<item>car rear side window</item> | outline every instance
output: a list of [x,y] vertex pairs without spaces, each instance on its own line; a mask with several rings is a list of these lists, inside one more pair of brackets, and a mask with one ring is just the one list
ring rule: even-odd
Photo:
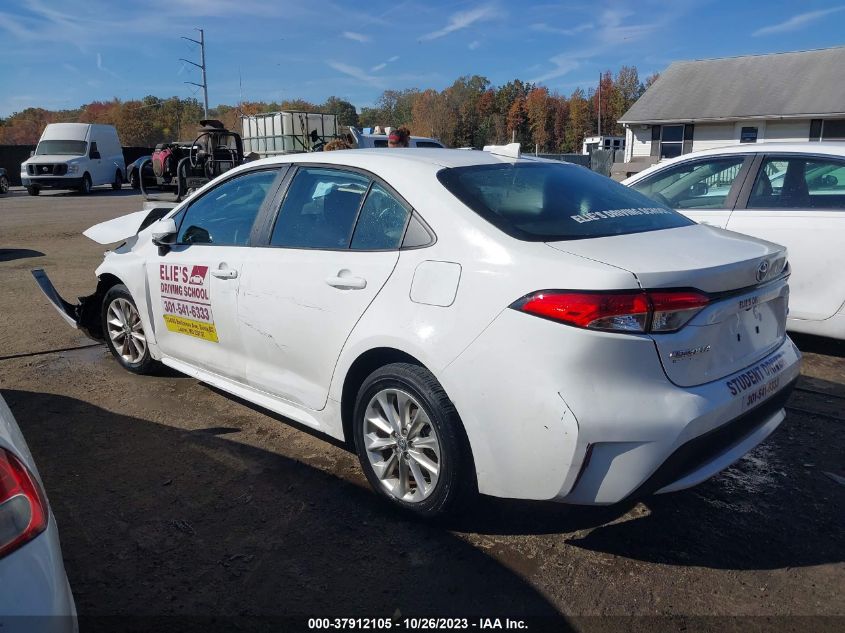
[[283,202],[272,233],[271,246],[298,248],[314,248],[339,249],[348,247],[360,206],[370,184],[370,179],[358,173],[330,168],[299,168],[290,186]]
[[590,238],[641,232],[686,226],[694,223],[671,209],[588,169],[574,165],[550,163],[516,162],[442,169],[437,178],[457,198],[488,221],[512,237],[527,241],[551,241]]
[[795,157],[769,157],[762,164],[747,204],[747,208],[796,210],[805,209],[845,209],[845,161],[793,156]]
[[189,206],[181,222],[178,240],[179,244],[206,244],[240,246],[247,246],[254,221],[269,190],[278,173],[277,169],[249,172],[230,179],[208,191]]
[[379,183],[374,183],[361,210],[355,229],[351,245],[352,249],[371,250],[398,249],[402,241],[403,235],[410,211],[384,188]]

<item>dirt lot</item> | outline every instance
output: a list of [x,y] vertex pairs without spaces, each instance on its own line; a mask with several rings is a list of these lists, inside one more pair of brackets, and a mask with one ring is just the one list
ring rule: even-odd
[[[119,369],[106,352],[63,324],[40,294],[28,270],[43,266],[66,297],[89,292],[103,248],[80,235],[89,225],[141,208],[141,198],[129,192],[95,191],[90,197],[48,192],[35,199],[18,190],[0,198],[0,389],[23,429],[41,471],[60,530],[68,574],[81,616],[214,616],[214,621],[165,619],[156,621],[238,629],[269,622],[261,616],[300,616],[275,630],[306,630],[305,616],[453,615],[517,618],[543,616],[537,623],[560,630],[595,630],[615,621],[622,628],[660,629],[657,623],[694,630],[843,630],[845,619],[805,617],[845,615],[845,487],[824,473],[845,474],[845,346],[823,339],[799,339],[806,356],[802,379],[790,402],[786,422],[770,440],[723,475],[695,489],[627,506],[595,509],[483,499],[445,527],[420,524],[390,511],[369,490],[352,453],[183,376],[137,377]],[[82,619],[83,629],[114,629],[103,618]],[[587,617],[628,615],[668,617],[614,620]],[[739,619],[732,616],[777,616]]]

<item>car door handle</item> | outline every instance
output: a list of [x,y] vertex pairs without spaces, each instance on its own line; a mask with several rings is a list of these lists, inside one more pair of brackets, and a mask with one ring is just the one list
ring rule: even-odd
[[219,268],[210,272],[215,277],[222,279],[233,279],[238,277],[238,271],[234,269],[224,268]]
[[331,286],[340,289],[362,289],[366,288],[367,284],[366,280],[364,278],[353,276],[341,276],[340,274],[337,276],[332,276],[325,279],[326,283]]

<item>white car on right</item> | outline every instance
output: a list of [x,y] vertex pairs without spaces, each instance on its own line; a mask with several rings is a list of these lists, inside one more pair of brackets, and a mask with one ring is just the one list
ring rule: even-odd
[[845,142],[804,142],[745,144],[691,153],[658,164],[623,181],[628,186],[702,224],[712,225],[784,245],[788,248],[791,270],[788,327],[791,331],[845,339],[845,277],[841,273],[841,255],[845,246]]

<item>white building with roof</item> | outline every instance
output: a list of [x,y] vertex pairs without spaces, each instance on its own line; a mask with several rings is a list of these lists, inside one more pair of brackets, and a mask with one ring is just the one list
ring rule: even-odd
[[626,165],[625,172],[634,173],[660,160],[695,151],[743,143],[794,141],[845,140],[845,46],[827,49],[680,62],[672,63],[620,119],[626,129],[625,162],[640,165]]

